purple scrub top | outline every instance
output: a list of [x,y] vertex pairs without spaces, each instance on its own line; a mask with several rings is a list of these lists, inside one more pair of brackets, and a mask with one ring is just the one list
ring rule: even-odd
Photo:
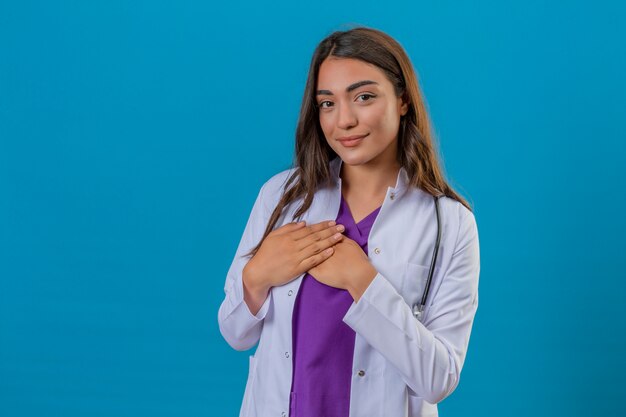
[[[290,399],[290,417],[348,417],[349,415],[354,344],[356,333],[342,320],[354,300],[347,290],[334,288],[319,282],[307,272],[304,276],[295,301],[292,324],[293,340],[293,376]],[[342,195],[340,207],[336,222],[345,226],[344,235],[357,242],[366,254],[368,251],[367,244],[369,233],[379,211],[380,207],[356,224],[347,204]]]

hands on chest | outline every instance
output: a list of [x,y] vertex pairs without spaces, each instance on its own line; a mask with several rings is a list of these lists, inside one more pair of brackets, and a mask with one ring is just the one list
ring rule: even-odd
[[283,225],[270,233],[263,242],[257,252],[244,267],[243,278],[245,297],[250,304],[258,305],[265,299],[270,288],[288,283],[303,273],[308,272],[320,282],[333,287],[348,290],[356,302],[375,276],[377,272],[357,242],[343,235],[344,227],[332,221],[326,221],[306,226],[303,222]]
[[362,294],[376,275],[377,271],[370,262],[367,256],[357,242],[343,235],[341,240],[333,246],[333,253],[325,260],[308,271],[315,279],[324,284],[349,291],[356,302]]

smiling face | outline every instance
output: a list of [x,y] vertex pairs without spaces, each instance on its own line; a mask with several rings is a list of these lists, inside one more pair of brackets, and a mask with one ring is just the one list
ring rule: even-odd
[[393,84],[388,79],[383,71],[377,67],[360,60],[348,58],[337,58],[331,56],[323,61],[319,69],[316,100],[319,110],[319,121],[328,144],[347,165],[355,165],[389,163],[396,163],[397,137],[400,119],[408,111],[408,105],[395,95]]

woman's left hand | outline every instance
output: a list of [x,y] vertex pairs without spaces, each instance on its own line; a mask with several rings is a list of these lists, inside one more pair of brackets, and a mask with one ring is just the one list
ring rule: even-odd
[[308,273],[312,275],[318,281],[326,285],[341,289],[348,290],[355,300],[357,301],[377,274],[376,270],[370,262],[368,257],[363,251],[359,244],[346,236],[342,236],[342,240],[333,246],[334,251],[331,256],[313,268],[309,269]]

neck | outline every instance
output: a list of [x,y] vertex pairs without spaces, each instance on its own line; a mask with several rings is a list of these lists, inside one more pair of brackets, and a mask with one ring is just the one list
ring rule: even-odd
[[346,194],[352,194],[353,191],[358,191],[358,195],[362,198],[374,198],[386,193],[388,187],[395,187],[400,168],[400,164],[396,161],[392,163],[355,165],[351,166],[344,163],[341,164],[342,191]]

